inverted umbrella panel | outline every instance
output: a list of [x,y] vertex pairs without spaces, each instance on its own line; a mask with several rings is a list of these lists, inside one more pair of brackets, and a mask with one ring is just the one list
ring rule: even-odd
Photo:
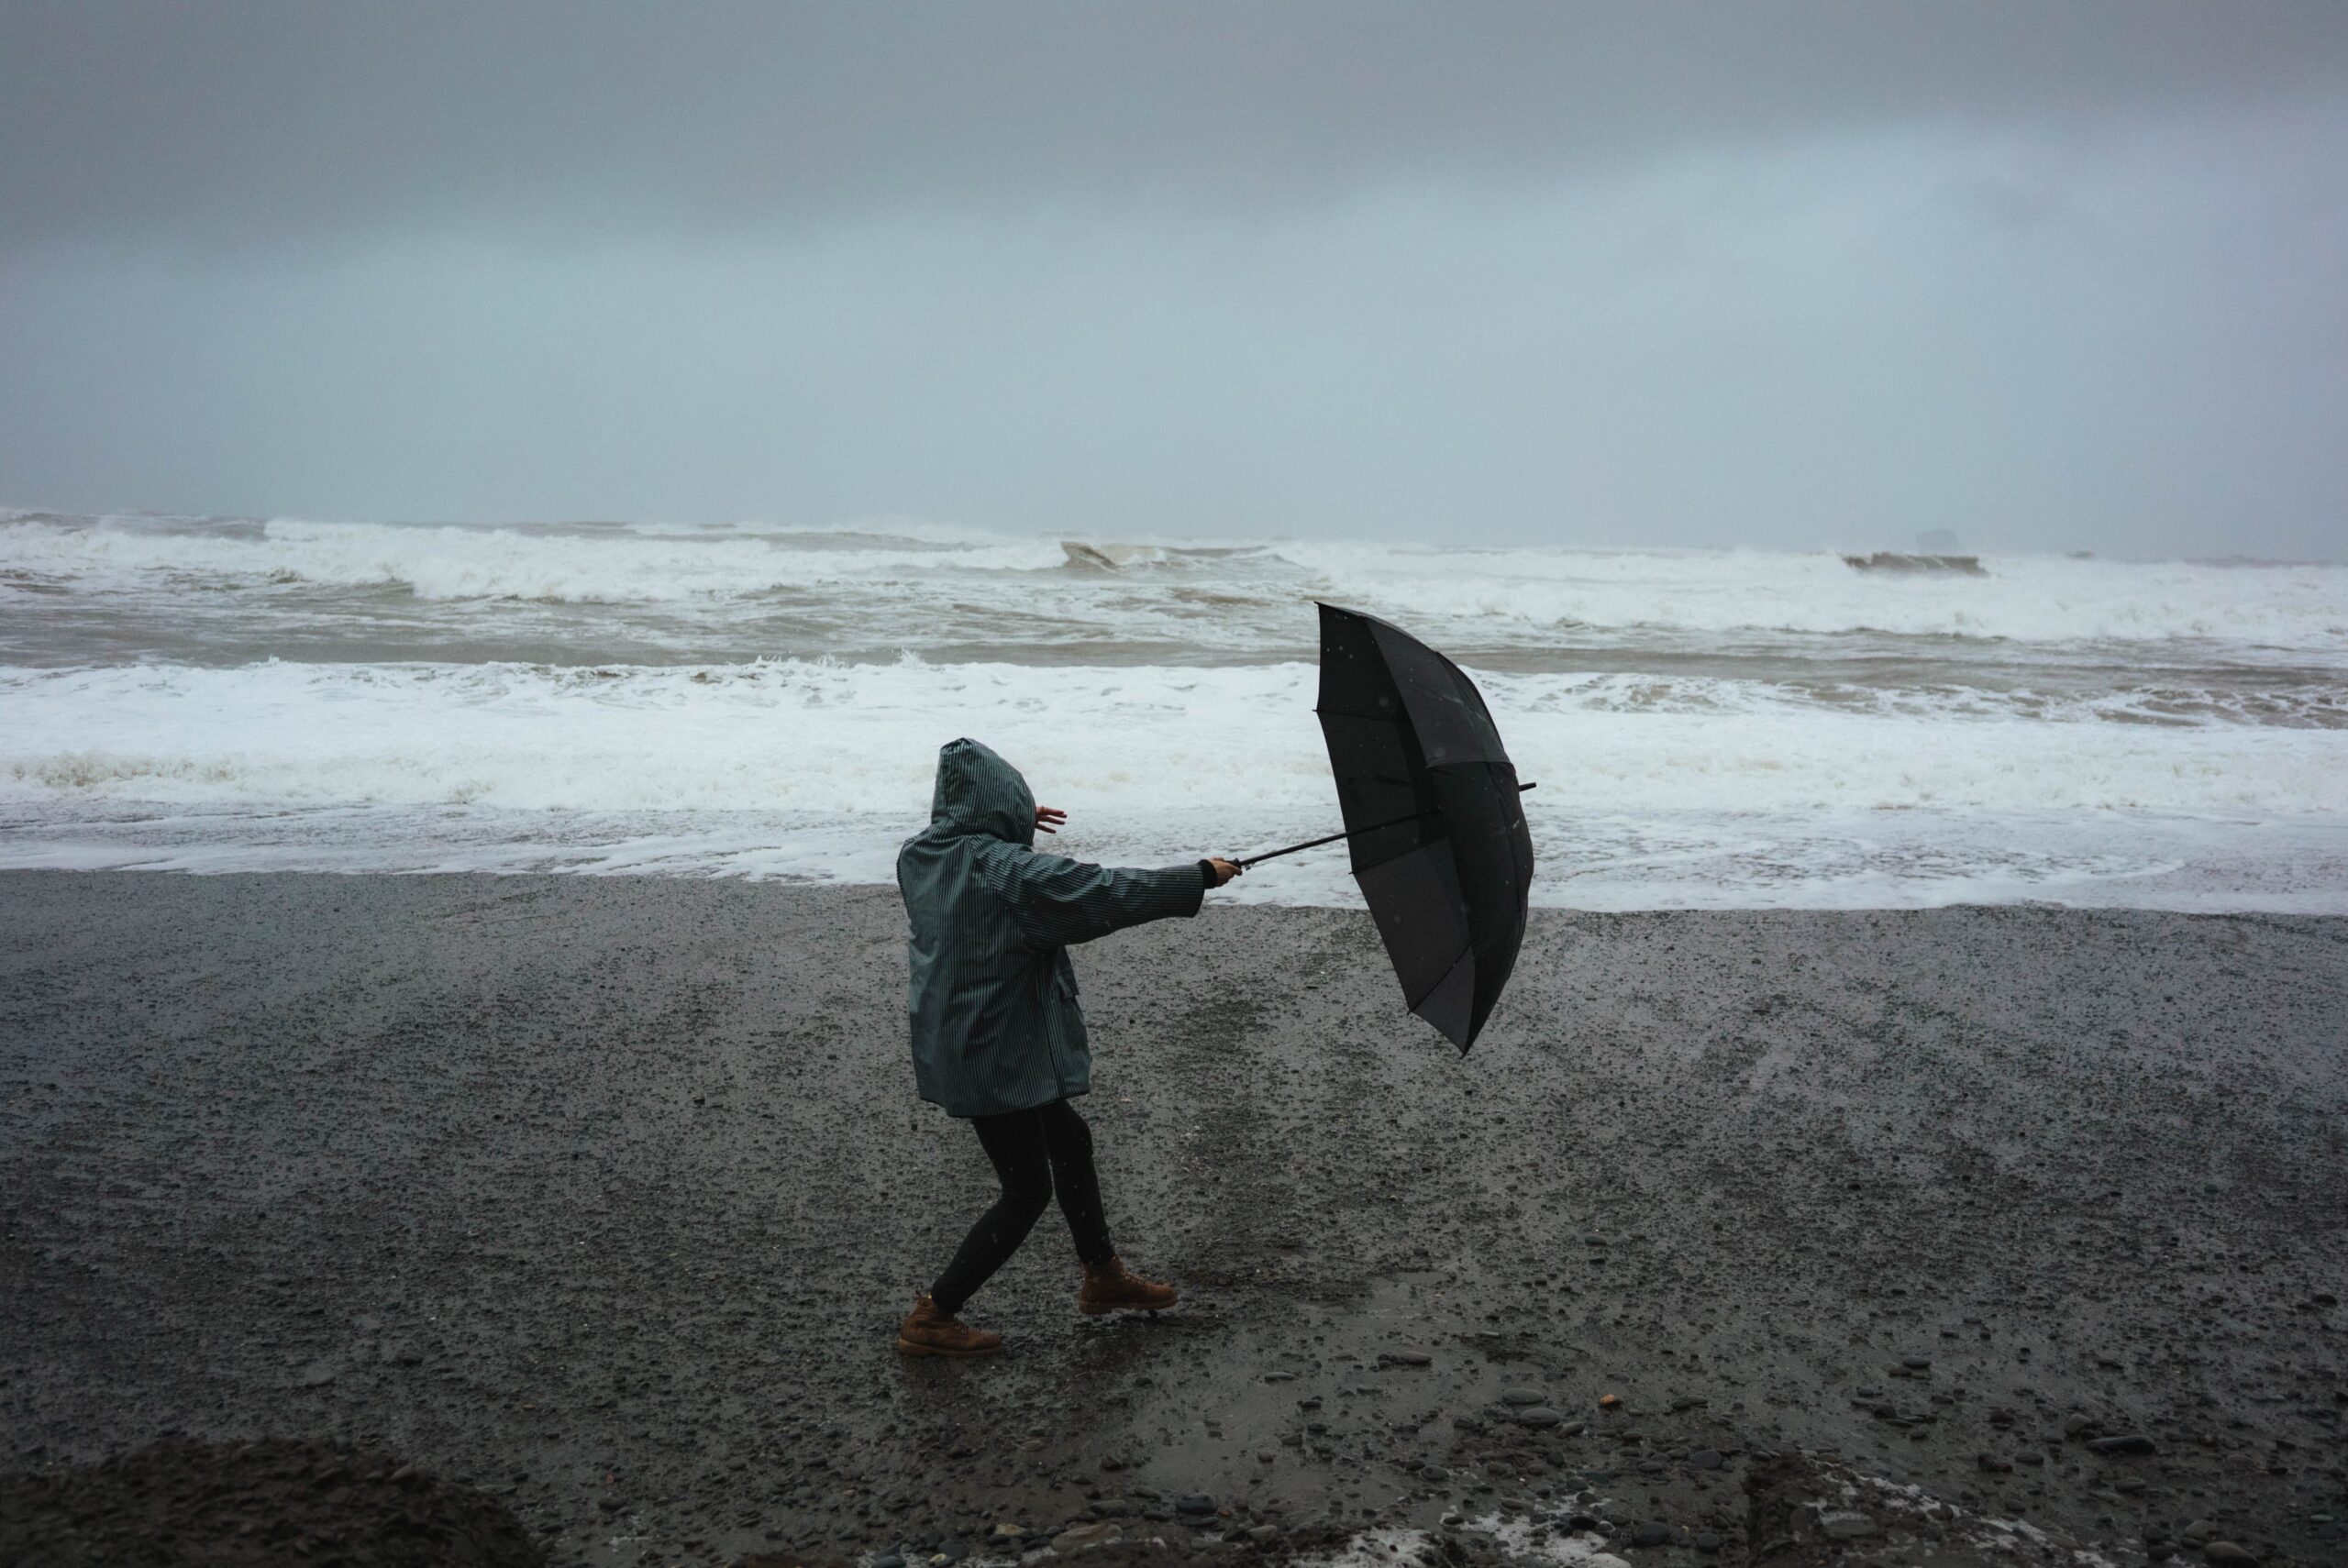
[[1452,661],[1382,620],[1322,604],[1323,660],[1317,712],[1329,752],[1355,873],[1411,1008],[1466,1049],[1480,1030],[1511,972],[1523,933],[1533,860],[1518,780],[1479,690]]

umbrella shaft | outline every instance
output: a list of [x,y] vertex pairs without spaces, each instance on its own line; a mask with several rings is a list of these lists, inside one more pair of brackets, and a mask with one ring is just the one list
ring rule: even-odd
[[[1437,813],[1437,808],[1397,817],[1385,822],[1324,836],[1236,861],[1237,865],[1245,868],[1267,860],[1422,819]],[[1518,786],[1520,793],[1533,790],[1538,785],[1528,782]]]

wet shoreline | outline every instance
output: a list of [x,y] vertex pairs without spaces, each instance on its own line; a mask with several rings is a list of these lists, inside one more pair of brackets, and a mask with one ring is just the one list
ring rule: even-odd
[[1751,1561],[1771,1456],[1810,1454],[2131,1562],[2202,1520],[2275,1563],[2348,1556],[2341,1294],[2348,1279],[2348,921],[2006,908],[1898,913],[1536,914],[1512,993],[1466,1061],[1401,1011],[1365,916],[1332,910],[1231,908],[1116,936],[1078,955],[1099,1056],[1091,1118],[1120,1249],[1185,1286],[1185,1307],[1156,1320],[1085,1321],[1056,1216],[969,1312],[1013,1342],[997,1364],[902,1364],[888,1330],[987,1196],[976,1142],[914,1097],[903,1058],[902,917],[887,890],[631,878],[0,874],[0,1314],[14,1327],[0,1393],[0,1456],[17,1469],[94,1458],[177,1430],[381,1443],[500,1495],[561,1563],[713,1561],[766,1549],[828,1555],[960,1543],[1000,1555],[1087,1523],[1124,1537],[1308,1551],[1368,1527],[1445,1531],[1445,1517],[1603,1518],[1626,1561]]

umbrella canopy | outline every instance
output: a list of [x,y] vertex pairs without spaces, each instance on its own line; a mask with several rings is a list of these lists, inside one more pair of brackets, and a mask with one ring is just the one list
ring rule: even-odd
[[1355,874],[1412,1010],[1467,1051],[1507,982],[1523,938],[1534,860],[1515,771],[1477,687],[1452,661],[1382,620],[1321,603],[1322,660],[1317,712],[1333,767]]

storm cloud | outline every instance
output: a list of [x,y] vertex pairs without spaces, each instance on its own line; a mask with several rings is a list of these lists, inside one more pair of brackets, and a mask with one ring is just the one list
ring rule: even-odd
[[926,518],[1096,535],[1313,533],[1521,542],[1877,546],[1943,526],[1984,547],[2336,557],[2347,529],[2348,7],[2322,5],[1805,6],[9,6],[0,23],[0,502],[369,517]]

